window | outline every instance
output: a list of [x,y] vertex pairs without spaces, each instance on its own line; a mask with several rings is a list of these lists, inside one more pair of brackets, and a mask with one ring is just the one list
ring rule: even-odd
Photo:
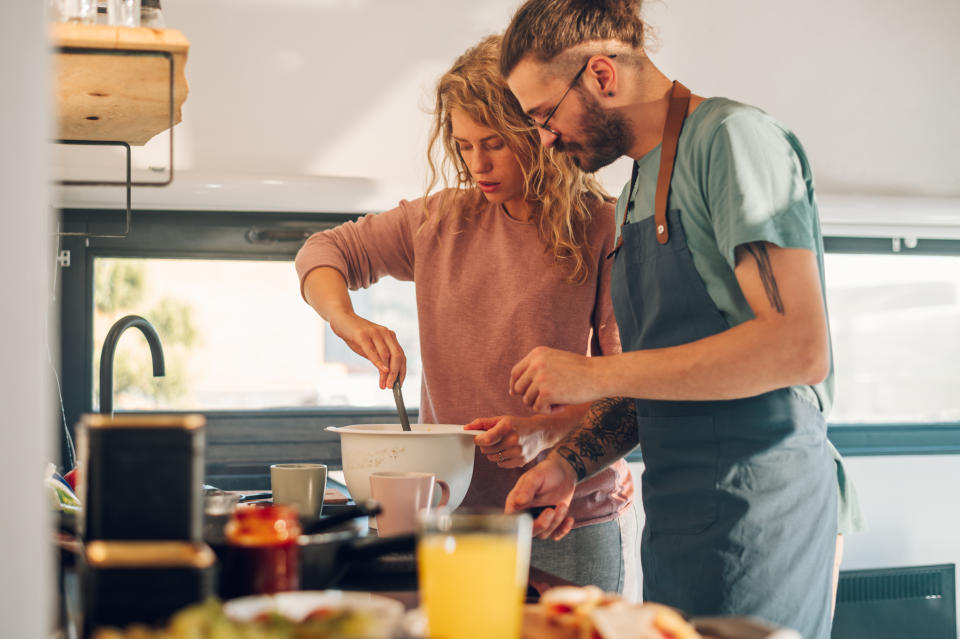
[[[134,211],[128,238],[99,237],[95,234],[115,234],[123,225],[123,214],[115,211],[64,210],[63,231],[93,233],[87,237],[63,236],[59,248],[70,253],[70,266],[60,269],[61,389],[65,420],[71,435],[81,414],[99,410],[99,359],[104,337],[114,321],[128,314],[142,315],[158,329],[164,348],[167,376],[153,378],[146,341],[135,328],[124,333],[114,356],[114,411],[202,412],[206,417],[206,482],[222,488],[269,488],[269,463],[309,461],[340,465],[339,438],[324,428],[355,423],[395,422],[397,418],[391,391],[381,391],[371,365],[344,346],[299,295],[293,258],[307,235],[357,217],[349,214]],[[417,419],[419,395],[419,349],[412,283],[387,280],[351,296],[359,313],[394,330],[409,357],[404,393],[411,419]],[[61,444],[62,460],[70,460],[66,437]]]
[[[156,327],[164,348],[166,376],[153,378],[147,341],[136,331],[127,331],[118,344],[114,359],[114,410],[259,410],[275,408],[393,407],[392,391],[379,389],[379,374],[367,360],[354,353],[299,296],[296,276],[291,261],[98,257],[94,259],[93,362],[97,371],[103,341],[113,322],[129,314],[141,314]],[[395,330],[408,359],[405,399],[412,408],[418,407],[420,391],[419,344],[413,283],[385,278],[369,289],[351,293],[358,314]],[[98,409],[99,385],[94,378],[93,407]]]
[[960,454],[960,403],[955,399],[960,373],[960,321],[960,240],[939,239],[904,242],[896,239],[825,237],[827,289],[836,371],[836,400],[830,418],[829,437],[843,455]]
[[[98,360],[103,338],[113,321],[127,314],[142,314],[159,329],[166,358],[167,378],[152,378],[147,344],[135,329],[123,335],[115,355],[114,408],[121,411],[198,411],[207,415],[207,481],[223,487],[268,487],[268,464],[280,461],[319,461],[339,465],[339,440],[325,426],[397,420],[391,392],[379,390],[373,366],[349,350],[300,298],[292,260],[307,235],[357,217],[345,214],[225,212],[134,211],[129,238],[63,237],[60,248],[71,252],[71,266],[61,269],[61,380],[66,420],[71,429],[82,413],[98,410]],[[896,252],[888,238],[825,238],[828,293],[836,368],[836,400],[830,420],[830,437],[844,454],[960,453],[960,404],[954,398],[960,375],[960,240],[924,240]],[[351,296],[359,313],[396,331],[409,360],[404,396],[415,419],[419,397],[419,348],[413,284],[387,280]],[[65,210],[63,230],[114,234],[124,217],[116,211]]]
[[956,399],[960,385],[960,255],[923,255],[893,252],[885,254],[848,254],[830,253],[826,255],[827,290],[836,372],[836,399],[830,420],[842,423],[931,423],[960,422],[960,402]]

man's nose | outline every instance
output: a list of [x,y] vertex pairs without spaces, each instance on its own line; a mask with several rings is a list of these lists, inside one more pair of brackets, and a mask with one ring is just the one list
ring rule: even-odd
[[543,128],[538,127],[538,131],[540,139],[541,146],[545,148],[551,148],[558,138],[559,136]]

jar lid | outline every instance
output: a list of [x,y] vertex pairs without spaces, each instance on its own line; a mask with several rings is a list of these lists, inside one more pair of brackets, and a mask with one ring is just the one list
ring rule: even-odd
[[141,0],[141,8],[155,8],[160,9],[160,0]]
[[296,544],[302,531],[297,510],[291,506],[259,504],[239,505],[233,512],[224,532],[229,544],[243,546],[267,546]]

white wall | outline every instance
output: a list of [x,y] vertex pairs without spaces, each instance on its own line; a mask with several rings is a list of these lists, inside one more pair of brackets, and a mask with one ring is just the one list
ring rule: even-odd
[[[369,186],[363,207],[389,206],[421,189],[432,86],[455,57],[486,34],[503,30],[520,0],[361,0],[339,1],[277,0],[164,0],[167,25],[180,29],[192,42],[186,70],[190,91],[177,132],[176,163],[178,170],[199,174],[194,183],[217,182],[260,181],[266,204],[279,200],[289,209],[288,189],[261,184],[264,177],[348,176],[386,182],[386,187]],[[960,119],[954,115],[960,102],[960,84],[954,80],[960,64],[960,4],[953,0],[920,0],[906,5],[902,0],[647,0],[646,15],[656,34],[651,58],[670,76],[680,78],[699,94],[728,96],[766,109],[800,135],[811,159],[819,194],[945,199],[953,216],[960,215]],[[166,165],[166,137],[162,135],[134,153],[134,166]],[[184,181],[167,190],[142,190],[134,195],[135,205],[174,196]],[[624,162],[600,175],[615,194],[629,174]],[[310,199],[314,210],[323,209],[325,192],[342,201],[334,185],[320,184]],[[216,195],[191,186],[192,196],[210,204],[230,196],[230,188],[217,187]],[[71,202],[90,203],[96,191],[74,188]],[[122,194],[116,189],[104,192],[100,201],[116,206]]]
[[945,563],[960,564],[960,501],[957,494],[960,489],[960,456],[879,456],[875,457],[851,457],[846,459],[846,465],[856,485],[869,528],[865,533],[850,536],[846,547],[843,568],[854,569]]
[[770,112],[797,133],[811,158],[819,193],[828,194],[960,198],[960,159],[954,150],[960,141],[960,120],[952,114],[960,103],[960,88],[955,71],[960,63],[960,4],[953,0],[918,0],[907,4],[898,0],[807,0],[800,2],[781,0],[647,0],[647,17],[660,33],[661,49],[652,57],[667,74],[681,79],[697,93],[725,96],[752,103]]
[[42,482],[44,462],[52,458],[51,437],[57,426],[51,406],[47,352],[47,295],[52,259],[46,142],[48,138],[47,62],[43,20],[43,3],[35,0],[4,0],[0,25],[0,169],[0,220],[4,239],[0,257],[0,306],[0,418],[3,432],[0,448],[0,486],[4,486],[4,514],[0,534],[0,617],[3,637],[38,638],[50,635],[52,593],[50,530],[46,516],[50,503]]

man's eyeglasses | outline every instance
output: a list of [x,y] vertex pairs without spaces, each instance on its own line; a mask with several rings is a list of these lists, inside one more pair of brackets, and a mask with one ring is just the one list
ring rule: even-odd
[[[560,137],[561,134],[547,125],[559,108],[563,101],[572,89],[574,88],[589,65],[590,59],[588,58],[576,74],[568,86],[555,106],[549,112],[543,122],[539,122],[531,117],[527,117],[531,125],[542,129],[550,133],[555,136]],[[612,54],[605,57],[615,58],[617,54]]]

